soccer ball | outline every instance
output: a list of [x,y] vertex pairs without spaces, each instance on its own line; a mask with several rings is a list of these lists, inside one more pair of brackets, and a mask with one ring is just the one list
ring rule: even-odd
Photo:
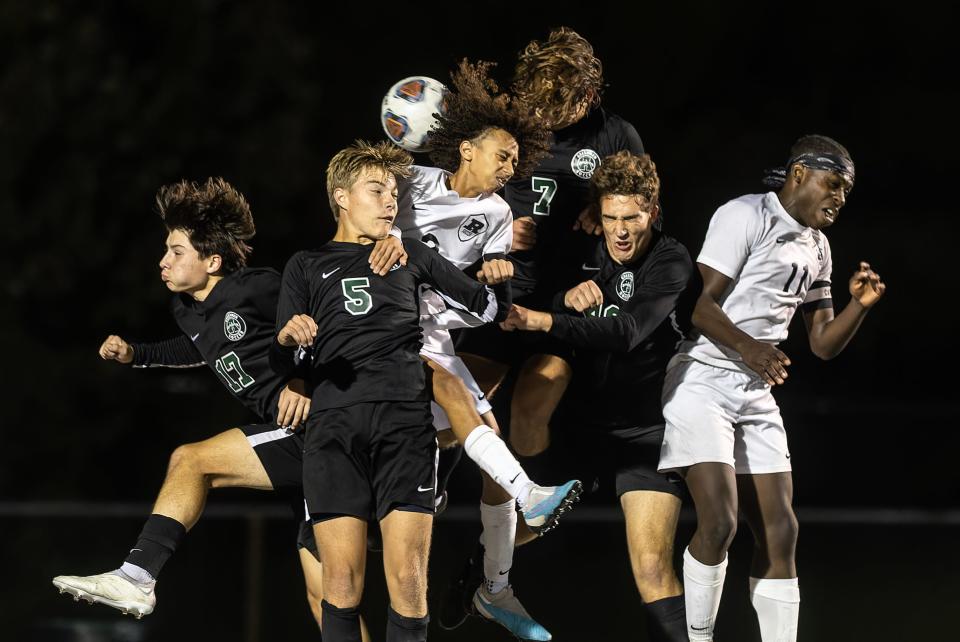
[[385,132],[392,142],[411,152],[426,152],[426,139],[429,132],[436,122],[435,114],[443,112],[443,102],[447,88],[437,80],[424,76],[412,76],[395,83],[383,98],[381,113],[381,122]]

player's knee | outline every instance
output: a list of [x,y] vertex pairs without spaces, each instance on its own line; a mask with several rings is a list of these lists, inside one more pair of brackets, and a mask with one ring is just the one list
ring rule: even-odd
[[521,456],[531,457],[540,454],[550,445],[548,421],[526,416],[517,416],[511,419],[510,430],[510,443],[515,452]]
[[663,589],[676,582],[672,562],[672,554],[668,551],[662,552],[647,552],[635,554],[633,568],[636,583],[641,594],[645,599],[649,595],[661,594]]
[[199,468],[200,456],[199,449],[196,444],[185,444],[177,447],[171,454],[168,465],[168,471],[177,470],[185,468]]
[[388,576],[388,584],[391,588],[391,597],[403,603],[409,608],[414,608],[426,599],[426,573],[415,564],[404,564],[399,568],[391,570]]
[[799,530],[799,523],[792,510],[772,524],[765,526],[765,538],[769,556],[774,559],[783,559],[792,558],[796,548]]
[[363,575],[355,569],[348,565],[341,565],[329,563],[324,565],[323,588],[323,594],[320,598],[339,608],[351,608],[359,604],[363,588]]
[[311,591],[308,586],[306,593],[306,597],[312,615],[317,623],[318,627],[321,626],[322,618],[322,611],[321,604],[323,597],[322,595],[317,595]]
[[434,371],[432,378],[432,386],[435,400],[442,406],[447,403],[455,402],[463,400],[473,403],[470,393],[463,381],[459,378],[441,368]]
[[737,528],[737,515],[735,510],[716,510],[701,518],[702,523],[698,524],[698,532],[702,542],[711,549],[720,552],[727,551],[736,534]]

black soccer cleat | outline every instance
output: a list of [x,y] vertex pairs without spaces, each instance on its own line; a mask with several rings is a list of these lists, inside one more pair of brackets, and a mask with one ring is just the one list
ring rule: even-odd
[[438,612],[438,625],[445,630],[454,630],[464,623],[469,615],[475,614],[475,609],[473,603],[473,597],[483,581],[483,570],[484,548],[479,542],[472,556],[468,559],[459,575],[448,584],[441,597]]

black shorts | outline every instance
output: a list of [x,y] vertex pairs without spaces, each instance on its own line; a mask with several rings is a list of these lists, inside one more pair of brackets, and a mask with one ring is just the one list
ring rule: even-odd
[[311,518],[316,521],[342,516],[352,516],[367,520],[382,520],[394,507],[433,514],[436,482],[437,442],[428,400],[421,399],[414,401],[368,402],[340,408],[315,411],[308,420],[304,450],[303,479],[305,497]]
[[240,427],[264,468],[274,489],[288,500],[293,514],[298,524],[297,548],[306,548],[316,555],[317,549],[306,513],[303,497],[302,465],[304,438],[304,431],[291,432],[281,428],[274,424],[253,424]]
[[275,491],[302,493],[302,466],[304,439],[302,430],[293,432],[273,424],[253,424],[239,427],[263,465]]
[[657,491],[672,494],[682,500],[685,494],[683,482],[679,476],[657,472],[664,429],[663,425],[612,430],[587,424],[565,428],[567,445],[573,458],[572,467],[588,489],[592,486],[599,488],[613,486],[618,498],[629,491]]
[[[457,353],[473,354],[510,367],[521,365],[531,356],[540,354],[558,356],[571,363],[573,356],[573,349],[570,345],[543,332],[523,331],[503,331],[496,322],[457,331],[455,346]],[[526,298],[516,300],[517,304],[537,310],[545,310],[546,306],[536,304]]]

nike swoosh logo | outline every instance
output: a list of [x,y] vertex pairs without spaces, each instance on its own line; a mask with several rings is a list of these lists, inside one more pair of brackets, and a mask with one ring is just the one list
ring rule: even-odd
[[517,478],[518,478],[520,473],[518,472],[514,477],[514,478],[510,480],[510,483],[514,483]]
[[784,238],[777,238],[776,241],[777,244],[781,244],[785,243],[790,239]]
[[582,264],[582,269],[588,271],[599,271],[601,267],[595,267],[589,266],[585,263]]
[[479,400],[483,400],[485,398],[485,394],[483,393],[479,393],[478,398]]
[[701,627],[697,627],[690,625],[691,630],[699,631],[703,631],[711,629],[710,628],[710,626]]
[[424,488],[419,486],[417,490],[420,492],[426,492],[434,489],[433,488],[433,487]]
[[191,341],[195,342],[200,335],[200,333],[198,333],[196,334],[191,336]]
[[498,574],[502,576],[503,575],[507,575],[510,571],[512,569],[508,569],[505,571],[499,571]]
[[322,279],[326,279],[340,269],[342,268],[338,267],[333,270],[329,272],[324,272],[322,275]]
[[130,549],[129,553],[130,552],[131,553],[135,551],[138,551],[143,552],[143,549],[136,548]]

